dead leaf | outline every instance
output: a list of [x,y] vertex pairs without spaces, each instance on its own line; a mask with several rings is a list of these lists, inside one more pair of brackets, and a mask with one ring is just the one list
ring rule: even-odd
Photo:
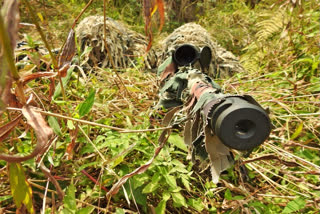
[[61,77],[65,77],[67,75],[67,71],[71,65],[71,61],[73,57],[75,54],[76,49],[75,42],[75,33],[73,29],[71,29],[69,33],[65,44],[59,56],[58,66],[59,68],[59,74]]
[[8,123],[1,127],[0,128],[0,142],[4,140],[2,139],[5,139],[17,125],[20,121],[20,120],[22,117],[22,115],[17,116],[15,119],[14,119]]
[[69,160],[71,160],[73,156],[72,152],[76,144],[76,140],[78,135],[79,127],[77,124],[76,127],[74,131],[72,130],[70,130],[71,139],[71,143],[69,144],[68,145],[66,151],[68,161]]
[[23,84],[27,84],[29,82],[35,79],[42,77],[52,77],[56,76],[56,73],[52,72],[36,72],[38,73],[33,73],[25,76],[21,78],[21,82],[22,80]]
[[54,78],[50,78],[50,82],[49,93],[49,100],[51,100],[55,90],[55,83]]
[[12,155],[4,154],[0,154],[0,159],[4,160],[8,162],[21,162],[32,158],[36,156],[44,153],[50,144],[50,138],[51,138],[53,134],[53,130],[48,126],[42,115],[34,110],[32,106],[27,105],[22,108],[22,113],[25,117],[27,119],[27,123],[34,129],[37,137],[37,143],[33,151],[28,155],[24,156]]
[[180,110],[181,108],[181,106],[176,106],[178,107],[175,107],[172,109],[167,113],[166,114],[162,121],[162,125],[164,126],[168,126],[170,123],[176,112]]

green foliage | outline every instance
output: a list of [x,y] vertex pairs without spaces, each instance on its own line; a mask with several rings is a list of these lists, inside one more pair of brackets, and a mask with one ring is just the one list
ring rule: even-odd
[[289,202],[282,212],[284,214],[286,214],[302,210],[304,208],[305,208],[306,203],[305,199],[304,199],[300,197],[299,197],[295,199],[294,200]]
[[89,90],[89,94],[88,96],[83,103],[80,104],[78,110],[79,108],[79,116],[82,117],[85,115],[89,113],[94,103],[95,91],[96,93],[95,89],[90,88],[92,89]]
[[14,163],[10,163],[9,166],[9,177],[11,190],[13,199],[18,209],[22,208],[22,205],[26,207],[29,213],[35,213],[32,200],[32,190],[29,184],[26,179],[23,168],[20,164]]

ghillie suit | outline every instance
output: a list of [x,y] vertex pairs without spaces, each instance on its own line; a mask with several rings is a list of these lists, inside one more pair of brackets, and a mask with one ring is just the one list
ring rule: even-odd
[[209,67],[209,68],[203,71],[211,77],[216,78],[224,78],[229,77],[236,73],[240,73],[245,72],[244,68],[240,64],[238,59],[232,53],[228,51],[212,40],[210,35],[204,28],[197,24],[193,23],[188,23],[178,28],[165,39],[162,43],[162,49],[163,53],[160,57],[161,60],[165,60],[169,54],[182,44],[190,44],[200,48],[207,46],[211,49],[212,55],[212,62]]
[[[115,68],[124,68],[131,67],[136,63],[135,59],[139,57],[144,57],[146,68],[150,69],[156,67],[157,58],[154,50],[150,50],[146,55],[147,41],[148,41],[146,37],[136,32],[131,30],[123,24],[110,18],[106,18],[106,44],[113,62]],[[89,47],[88,57],[85,60],[90,67],[97,66],[104,68],[112,68],[113,66],[109,59],[104,40],[104,20],[103,16],[90,16],[83,19],[78,25],[76,29],[76,34],[82,51]]]
[[213,183],[218,183],[220,173],[230,167],[233,163],[232,149],[243,151],[249,151],[262,143],[268,136],[271,130],[270,119],[266,113],[253,98],[247,95],[238,95],[224,94],[221,90],[220,86],[213,81],[213,77],[220,76],[226,77],[238,72],[245,72],[233,54],[224,49],[211,40],[209,34],[201,26],[192,23],[181,26],[165,39],[163,45],[162,63],[158,68],[158,73],[161,83],[159,107],[163,107],[169,110],[163,121],[163,125],[172,125],[176,124],[184,126],[184,140],[190,150],[192,155],[192,159],[202,171],[210,166]]

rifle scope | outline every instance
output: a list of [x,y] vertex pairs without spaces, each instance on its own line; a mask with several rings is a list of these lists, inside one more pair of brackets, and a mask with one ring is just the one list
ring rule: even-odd
[[210,127],[218,137],[222,143],[231,148],[238,150],[250,150],[257,146],[261,144],[266,140],[270,133],[271,129],[271,123],[269,117],[265,111],[265,110],[256,104],[249,102],[243,98],[234,96],[236,97],[226,97],[224,101],[212,109],[210,110],[210,114],[208,115],[208,119]]
[[204,48],[199,49],[194,46],[190,44],[184,44],[176,48],[176,49],[173,54],[173,58],[177,65],[180,66],[186,66],[194,64],[197,60],[200,60],[200,63],[203,68],[207,68],[209,65],[211,61],[212,56],[211,49],[207,46],[202,47]]

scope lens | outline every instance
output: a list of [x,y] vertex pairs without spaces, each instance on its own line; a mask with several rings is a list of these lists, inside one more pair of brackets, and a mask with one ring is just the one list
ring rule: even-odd
[[256,124],[249,120],[241,120],[235,124],[235,132],[236,136],[243,139],[247,139],[253,136],[255,132],[256,128]]
[[190,45],[182,45],[181,47],[177,48],[174,55],[175,61],[179,64],[177,65],[183,66],[187,65],[192,64],[198,59],[198,54],[199,54],[197,50],[196,50],[194,46]]

